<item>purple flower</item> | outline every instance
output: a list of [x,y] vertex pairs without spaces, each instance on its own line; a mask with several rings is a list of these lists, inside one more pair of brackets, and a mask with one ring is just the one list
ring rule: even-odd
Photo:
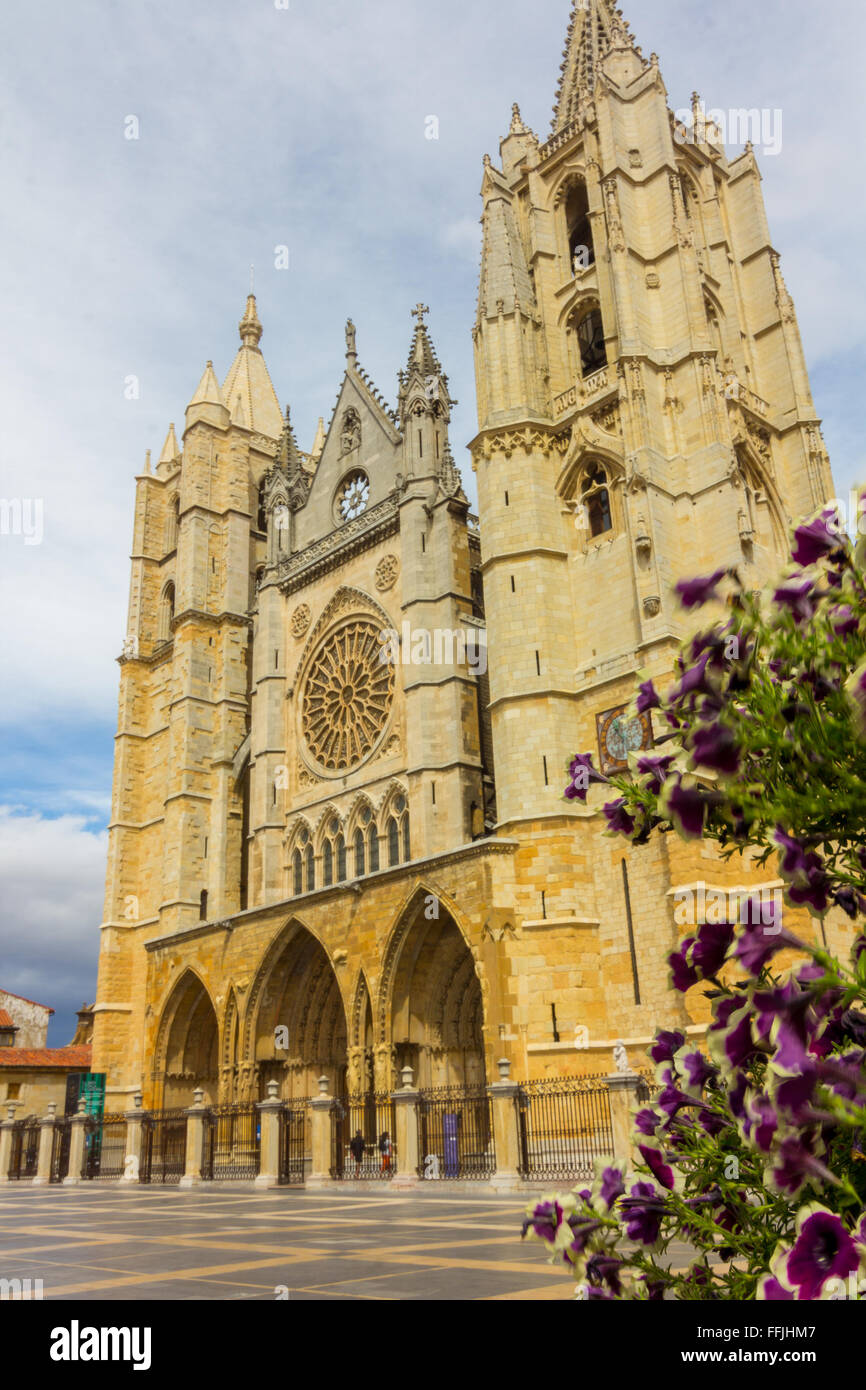
[[833,900],[852,920],[856,919],[857,915],[866,913],[866,898],[851,887],[845,886],[833,892]]
[[717,1078],[717,1070],[699,1050],[695,1050],[681,1053],[677,1060],[684,1079],[684,1085],[687,1090],[700,1094],[706,1087],[708,1082]]
[[725,1073],[737,1070],[754,1055],[756,1049],[752,1039],[750,1006],[747,1004],[734,1011],[724,1025],[714,1024],[709,1031],[709,1042],[714,1055]]
[[638,1143],[637,1148],[644,1162],[662,1187],[672,1191],[674,1187],[674,1173],[672,1167],[666,1162],[662,1150],[656,1145],[645,1143]]
[[859,629],[859,618],[848,605],[841,605],[831,610],[830,616],[831,627],[838,636],[848,636]]
[[651,679],[640,684],[636,704],[637,713],[641,714],[661,706],[661,700],[655,688],[653,681]]
[[734,948],[734,956],[751,975],[758,976],[766,963],[781,949],[801,947],[802,943],[795,936],[781,929],[781,924],[772,923],[746,924],[737,938]]
[[668,956],[667,961],[671,971],[671,987],[678,992],[684,993],[699,981],[699,974],[691,963],[689,956],[691,948],[697,938],[689,937],[682,942],[679,950],[672,953]]
[[854,672],[846,683],[846,692],[852,711],[855,724],[861,737],[866,738],[866,662],[863,662]]
[[745,1136],[761,1153],[769,1154],[779,1125],[779,1119],[773,1102],[769,1096],[760,1094],[749,1098],[746,1102],[747,1117],[743,1125]]
[[661,801],[663,811],[684,838],[699,838],[703,833],[707,810],[720,800],[718,794],[706,793],[696,786],[686,785],[681,777],[677,776],[668,779],[663,788]]
[[635,827],[635,820],[625,809],[625,798],[619,798],[614,801],[603,806],[603,811],[608,823],[608,827],[611,832],[622,834],[629,836],[633,834]]
[[809,522],[797,528],[794,534],[795,543],[792,549],[792,557],[797,564],[804,567],[814,564],[823,557],[839,549],[841,542],[838,516],[835,507],[826,507]]
[[795,1197],[809,1181],[820,1184],[836,1182],[834,1177],[813,1152],[815,1141],[810,1133],[787,1135],[778,1147],[771,1163],[765,1171],[765,1183],[775,1191],[789,1197]]
[[661,1122],[661,1117],[652,1109],[648,1107],[643,1107],[636,1112],[634,1119],[634,1127],[640,1133],[649,1136],[653,1136]]
[[590,1257],[586,1265],[586,1273],[589,1283],[597,1288],[605,1284],[616,1297],[622,1292],[619,1274],[624,1265],[624,1261],[607,1254],[597,1253]]
[[732,731],[723,723],[717,721],[713,724],[697,726],[694,730],[689,741],[692,760],[696,766],[720,773],[735,774],[740,768],[740,749]]
[[577,799],[584,803],[586,802],[588,789],[591,782],[595,781],[607,784],[610,780],[594,768],[591,753],[576,755],[569,767],[569,773],[571,780],[564,793],[565,798],[569,800]]
[[661,1064],[665,1062],[672,1062],[676,1053],[686,1042],[685,1034],[679,1031],[661,1030],[656,1033],[655,1039],[649,1051],[650,1058],[657,1064]]
[[608,1166],[602,1170],[599,1195],[607,1210],[611,1208],[616,1200],[625,1192],[625,1188],[620,1167]]
[[714,923],[706,922],[699,927],[696,940],[691,952],[691,962],[698,972],[701,978],[711,977],[717,974],[728,954],[734,938],[734,927],[729,923]]
[[813,1204],[798,1214],[797,1225],[798,1236],[785,1261],[785,1275],[787,1283],[797,1292],[800,1301],[811,1300],[819,1297],[828,1278],[844,1279],[859,1268],[860,1255],[851,1236],[845,1228],[840,1218],[823,1207]]
[[705,652],[692,667],[684,668],[679,683],[668,692],[668,701],[672,704],[681,701],[687,696],[699,692],[707,694],[713,693],[711,689],[706,682],[706,675],[707,667],[710,661],[710,652]]
[[639,775],[644,776],[650,779],[647,785],[649,790],[655,795],[659,794],[668,771],[675,761],[674,756],[646,756],[637,760],[637,771]]
[[760,1301],[791,1301],[795,1299],[795,1294],[784,1287],[774,1275],[768,1275],[763,1277],[758,1287],[756,1298]]
[[807,578],[798,583],[791,581],[775,590],[773,597],[775,603],[781,607],[788,607],[798,624],[808,622],[814,617],[816,606],[812,596],[814,587],[812,581]]
[[528,1218],[523,1222],[522,1233],[524,1237],[530,1227],[538,1238],[548,1242],[553,1242],[563,1218],[563,1210],[555,1200],[538,1203]]
[[727,571],[723,568],[709,576],[688,581],[680,581],[675,586],[675,590],[683,606],[688,609],[701,606],[706,603],[717,598],[715,591],[717,586]]
[[658,1241],[662,1221],[667,1209],[664,1199],[651,1182],[637,1181],[630,1189],[630,1195],[620,1199],[619,1209],[624,1219],[628,1239],[650,1247]]

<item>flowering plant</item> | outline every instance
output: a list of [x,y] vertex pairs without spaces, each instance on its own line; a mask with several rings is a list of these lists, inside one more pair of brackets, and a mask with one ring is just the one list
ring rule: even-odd
[[[755,898],[742,903],[739,922],[703,922],[669,957],[673,987],[681,993],[704,981],[712,1004],[706,1054],[677,1031],[660,1031],[650,1051],[660,1090],[634,1117],[634,1172],[621,1162],[599,1162],[593,1186],[534,1204],[524,1227],[574,1270],[584,1296],[591,1299],[814,1299],[866,1295],[866,952],[866,936],[856,937],[848,965],[784,928],[777,912]],[[662,697],[649,679],[640,685],[637,711],[655,710],[666,731],[653,754],[632,755],[631,776],[608,779],[595,769],[588,753],[573,759],[566,796],[585,800],[591,782],[609,782],[621,794],[603,807],[610,831],[642,844],[656,828],[715,840],[725,856],[749,849],[760,864],[777,855],[787,902],[821,917],[835,904],[854,920],[866,913],[866,598],[864,541],[853,547],[829,507],[795,532],[791,571],[764,597],[746,591],[734,569],[676,586],[685,608],[697,608],[728,590],[728,615],[687,642],[678,659],[675,685]],[[781,950],[797,952],[793,967],[773,973]]]

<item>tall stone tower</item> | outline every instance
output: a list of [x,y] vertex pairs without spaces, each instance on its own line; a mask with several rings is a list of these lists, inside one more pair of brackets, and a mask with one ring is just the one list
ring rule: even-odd
[[[673,118],[655,53],[645,59],[611,0],[579,0],[571,15],[550,137],[543,142],[524,123],[516,104],[497,165],[485,155],[482,188],[483,251],[474,339],[479,432],[470,446],[478,482],[490,662],[490,704],[500,833],[530,839],[537,852],[517,890],[530,917],[573,919],[573,947],[597,933],[593,985],[605,1002],[609,1028],[640,1035],[665,994],[663,958],[671,940],[670,895],[675,882],[710,874],[675,845],[623,854],[619,843],[603,837],[596,790],[585,812],[563,805],[564,768],[574,752],[591,750],[605,771],[622,767],[629,751],[650,741],[650,722],[624,716],[640,669],[663,678],[685,628],[671,589],[676,579],[734,563],[757,588],[779,569],[789,524],[833,494],[831,477],[810,390],[795,312],[767,226],[757,161],[751,147],[732,160],[714,139],[697,139]],[[559,1011],[595,1026],[601,1016],[588,998],[589,1019],[572,996]]]

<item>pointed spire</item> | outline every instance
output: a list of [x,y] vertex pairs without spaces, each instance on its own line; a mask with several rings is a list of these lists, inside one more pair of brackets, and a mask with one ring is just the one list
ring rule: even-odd
[[245,312],[238,326],[242,344],[246,347],[257,349],[263,332],[262,325],[258,317],[255,294],[250,293],[247,298]]
[[263,330],[257,311],[255,295],[251,293],[247,296],[245,312],[238,325],[241,344],[223,384],[223,398],[230,412],[232,423],[274,439],[279,439],[282,423],[282,417],[278,400],[259,346]]
[[277,464],[291,479],[301,471],[301,458],[290,417],[290,408],[287,404],[276,459]]
[[172,422],[169,427],[165,442],[158,461],[158,467],[167,467],[174,463],[178,458],[181,452],[177,442],[174,423]]
[[409,351],[408,368],[410,373],[414,367],[425,376],[441,375],[442,369],[430,339],[424,319],[430,309],[420,301],[410,313],[417,321]]
[[561,67],[561,75],[556,95],[552,128],[554,132],[572,120],[577,114],[579,101],[591,99],[596,84],[602,60],[613,51],[630,51],[640,56],[627,22],[611,0],[574,0]]
[[325,442],[325,433],[323,417],[319,417],[315,437],[311,451],[311,458],[318,459],[321,455]]
[[193,396],[190,401],[189,405],[210,404],[223,406],[224,402],[216,376],[213,369],[213,362],[208,360],[203,374]]
[[519,105],[515,102],[512,106],[512,116],[509,134],[523,134],[527,133],[527,129],[522,120]]

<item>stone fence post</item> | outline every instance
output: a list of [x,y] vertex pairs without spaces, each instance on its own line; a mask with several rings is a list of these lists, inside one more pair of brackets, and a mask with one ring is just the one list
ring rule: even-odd
[[186,1109],[186,1135],[185,1168],[179,1186],[185,1188],[199,1185],[202,1180],[202,1157],[205,1119],[207,1108],[204,1104],[204,1091],[197,1087],[194,1092],[194,1104]]
[[71,1117],[70,1126],[70,1143],[68,1172],[62,1181],[64,1185],[79,1185],[82,1181],[82,1171],[84,1162],[86,1133],[89,1117],[86,1111],[85,1098],[79,1098],[77,1113]]
[[50,1184],[57,1102],[52,1101],[47,1104],[47,1114],[40,1122],[39,1144],[36,1175],[32,1180],[32,1185],[43,1185]]
[[322,1075],[318,1080],[320,1094],[311,1100],[311,1169],[305,1184],[308,1189],[318,1189],[330,1186],[333,1181],[330,1171],[332,1112],[333,1099],[328,1093],[329,1082],[327,1076]]
[[141,1166],[143,1155],[144,1125],[143,1094],[138,1090],[133,1097],[134,1110],[125,1112],[126,1127],[124,1172],[119,1182],[126,1184],[138,1183],[140,1180]]
[[414,1086],[414,1073],[411,1065],[401,1068],[401,1088],[391,1093],[391,1098],[394,1106],[397,1170],[387,1187],[398,1190],[416,1187],[419,1183],[418,1106],[419,1092]]
[[15,1113],[17,1106],[17,1102],[9,1102],[7,1108],[7,1119],[0,1124],[0,1184],[9,1182],[8,1171],[11,1163]]
[[520,1138],[518,1108],[516,1103],[519,1089],[518,1084],[510,1080],[510,1059],[502,1058],[496,1062],[501,1079],[487,1087],[491,1102],[491,1107],[496,1159],[496,1169],[490,1180],[490,1188],[495,1191],[517,1191],[521,1181],[518,1166],[520,1158]]
[[[637,1157],[634,1142],[633,1111],[642,1079],[639,1074],[631,1071],[625,1062],[623,1070],[617,1070],[606,1078],[609,1090],[613,1151],[614,1158],[624,1160],[630,1167]],[[616,1048],[614,1052],[615,1064],[619,1061]]]
[[268,1187],[276,1185],[279,1181],[280,1125],[283,1103],[278,1096],[278,1083],[274,1080],[267,1082],[267,1099],[256,1104],[261,1120],[260,1157],[259,1172],[255,1179],[255,1186]]

